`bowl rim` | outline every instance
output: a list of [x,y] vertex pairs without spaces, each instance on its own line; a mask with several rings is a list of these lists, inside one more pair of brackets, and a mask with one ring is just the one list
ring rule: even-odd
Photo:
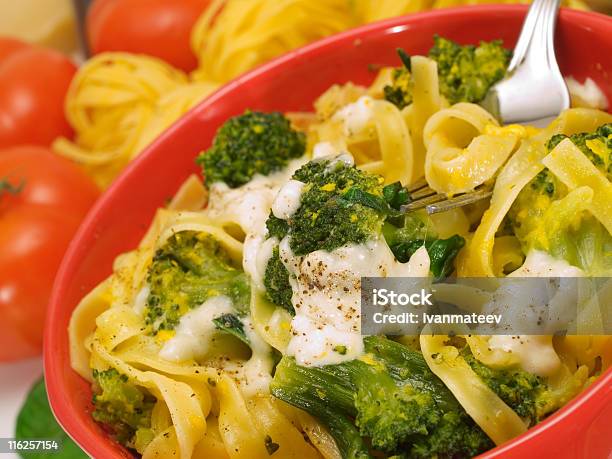
[[[347,43],[365,35],[390,33],[394,28],[408,26],[412,23],[447,16],[451,18],[461,14],[470,15],[513,14],[526,13],[528,5],[516,4],[488,4],[454,7],[408,14],[370,23],[329,36],[290,51],[235,78],[222,86],[190,110],[169,127],[149,145],[129,164],[94,204],[84,219],[68,247],[56,276],[47,312],[44,335],[43,362],[45,381],[50,406],[55,417],[64,430],[85,452],[93,457],[108,457],[111,446],[118,445],[111,440],[102,443],[97,435],[88,430],[71,415],[72,411],[64,400],[70,396],[64,393],[59,381],[62,368],[55,353],[63,335],[68,331],[51,326],[55,312],[62,309],[62,299],[79,264],[84,251],[81,241],[95,227],[98,216],[113,198],[117,189],[122,187],[150,156],[157,146],[171,139],[181,127],[242,85],[270,73],[279,73],[294,60],[303,56],[316,58],[318,53],[329,48],[342,47]],[[478,458],[501,458],[520,445],[530,442],[544,431],[549,431],[567,420],[571,415],[589,405],[603,401],[606,389],[612,388],[612,367],[592,384],[557,412],[519,436],[482,454]],[[596,23],[612,25],[612,17],[600,13],[561,8],[560,20],[579,23],[586,27]],[[128,453],[122,454],[115,448],[116,457],[133,457]]]

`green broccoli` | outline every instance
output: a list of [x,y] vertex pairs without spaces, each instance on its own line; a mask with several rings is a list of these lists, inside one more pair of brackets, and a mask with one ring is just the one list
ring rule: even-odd
[[233,336],[243,343],[250,347],[251,343],[244,330],[244,324],[240,318],[236,314],[226,313],[212,320],[216,329],[229,334]]
[[528,421],[532,426],[541,419],[542,414],[539,409],[539,400],[541,396],[545,395],[547,388],[543,380],[538,376],[519,369],[513,369],[501,370],[489,368],[474,357],[470,351],[467,345],[461,352],[462,356],[480,378],[509,406],[522,418]]
[[478,47],[470,45],[462,46],[450,40],[435,35],[434,44],[429,53],[429,57],[437,61],[440,86],[440,91],[451,103],[466,102],[476,103],[482,101],[488,92],[489,88],[504,77],[510,60],[511,52],[502,47],[502,41],[480,42]]
[[382,199],[383,177],[364,172],[339,160],[310,161],[295,172],[293,179],[306,183],[298,210],[288,221],[288,233],[291,237],[290,244],[291,248],[296,255],[305,255],[317,250],[330,251],[350,243],[363,243],[381,230],[384,217],[379,211],[350,199],[357,190]]
[[217,132],[211,148],[198,156],[197,161],[203,168],[206,184],[209,185],[215,182],[224,182],[231,188],[238,187],[250,181],[255,174],[267,175],[286,166],[290,160],[304,155],[306,144],[305,135],[292,129],[289,121],[279,112],[268,113],[247,111],[243,114],[232,118],[225,122]]
[[119,373],[115,368],[101,371],[93,370],[94,383],[93,388],[94,393],[93,400],[94,409],[92,415],[94,420],[106,426],[111,430],[114,437],[118,442],[141,453],[153,438],[153,432],[151,428],[151,416],[156,400],[146,389],[137,386],[129,381],[127,376]]
[[284,357],[277,367],[270,390],[274,396],[308,412],[326,425],[336,440],[343,457],[374,457],[365,445],[370,445],[376,451],[403,457],[471,457],[493,446],[491,441],[470,418],[443,383],[430,370],[421,353],[383,337],[370,336],[364,339],[366,355],[362,358],[339,364],[320,367],[301,367],[290,357]]
[[290,273],[280,259],[278,245],[273,250],[272,256],[266,266],[264,277],[264,283],[266,290],[266,295],[271,302],[286,309],[292,315],[296,314],[291,301],[293,292],[289,280]]
[[[612,272],[612,237],[601,223],[589,213],[581,210],[576,212],[569,209],[565,212],[560,211],[559,203],[568,193],[567,187],[546,167],[519,193],[508,214],[509,223],[522,245],[525,252],[534,249],[546,251],[556,258],[565,260],[572,265],[585,270],[590,276],[606,275]],[[582,133],[566,136],[561,134],[553,136],[547,143],[546,147],[549,152],[563,140],[569,138],[602,173],[612,180],[612,122],[601,126],[594,133]]]
[[145,320],[154,334],[161,330],[171,330],[177,325],[182,315],[211,298],[221,295],[230,296],[238,312],[246,312],[250,301],[250,291],[247,277],[235,264],[218,241],[208,234],[191,231],[175,233],[155,254],[147,276],[150,292],[146,303]]
[[[362,243],[379,233],[386,215],[393,210],[385,200],[383,178],[360,170],[339,160],[315,160],[304,165],[294,173],[293,178],[306,184],[300,200],[300,206],[293,216],[287,220],[280,219],[271,214],[266,223],[269,237],[283,238],[287,235],[291,235],[290,244],[291,248],[296,255],[305,255],[316,250],[325,250],[330,251],[350,243]],[[280,258],[277,245],[267,265],[264,276],[264,283],[268,299],[294,314],[291,298],[293,294],[289,280],[289,273]],[[387,190],[387,197],[395,202],[399,202],[406,196],[394,188],[391,192]]]
[[446,239],[439,239],[430,218],[423,212],[413,212],[405,215],[399,225],[386,222],[383,228],[383,233],[390,248],[397,260],[403,263],[408,261],[415,251],[424,245],[430,258],[430,271],[437,280],[444,278],[451,274],[454,269],[454,260],[465,244],[465,239],[459,235],[454,235]]
[[397,48],[397,52],[404,66],[393,69],[391,74],[392,84],[390,85],[386,85],[383,89],[385,99],[395,105],[400,109],[404,108],[412,102],[413,84],[411,73],[411,63],[410,58],[406,52],[401,48]]
[[411,71],[411,67],[410,58],[403,49],[398,48],[397,51],[404,66],[392,69],[391,74],[391,84],[383,86],[383,93],[385,100],[397,106],[400,110],[412,103],[413,97],[413,81]]
[[289,226],[288,221],[275,217],[271,212],[266,222],[266,226],[268,233],[268,237],[275,237],[280,240],[284,238],[287,234],[289,230]]
[[[511,52],[502,47],[502,41],[481,42],[479,46],[468,45],[462,46],[450,40],[435,35],[434,44],[427,55],[437,62],[440,92],[452,103],[465,102],[477,103],[483,100],[489,89],[493,85],[504,77],[510,60]],[[384,87],[384,98],[401,109],[412,102],[413,83],[409,67],[406,63],[405,52],[403,55],[404,67],[394,69],[392,73],[392,84]]]

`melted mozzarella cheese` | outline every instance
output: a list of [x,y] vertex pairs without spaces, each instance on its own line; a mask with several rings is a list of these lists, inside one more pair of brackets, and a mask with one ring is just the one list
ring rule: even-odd
[[368,96],[362,96],[355,102],[347,105],[340,109],[333,115],[332,119],[343,123],[343,127],[344,135],[349,136],[349,137],[362,132],[372,119],[374,100]]
[[[165,343],[159,353],[160,357],[170,361],[178,362],[189,360],[199,360],[205,358],[210,348],[217,330],[213,320],[221,315],[234,312],[231,300],[226,296],[219,296],[208,300],[197,308],[185,314],[181,319],[175,330],[175,335]],[[226,363],[219,366],[230,372],[245,395],[250,396],[260,393],[269,393],[269,387],[273,365],[271,347],[257,334],[251,321],[250,317],[243,317],[242,321],[245,334],[249,340],[252,354],[249,360],[245,362],[234,362]]]
[[522,266],[507,276],[510,277],[580,277],[584,276],[584,272],[580,269],[569,264],[567,261],[555,258],[546,252],[537,250],[531,250],[528,254]]
[[326,168],[327,171],[333,171],[339,163],[343,163],[349,167],[354,165],[354,158],[348,151],[343,153],[337,154],[332,157],[324,158],[325,159],[330,159],[330,161]]
[[582,84],[580,83],[572,77],[567,77],[565,81],[571,96],[572,106],[581,107],[592,108],[604,110],[608,109],[608,101],[604,93],[599,87],[591,78],[587,78]]
[[175,335],[165,343],[159,353],[161,357],[167,360],[177,362],[194,359],[200,359],[205,356],[210,347],[215,330],[215,326],[212,320],[224,314],[231,313],[234,311],[231,299],[222,295],[208,300],[198,307],[188,312],[181,317],[180,321],[175,330]]
[[274,364],[272,357],[271,348],[259,335],[256,331],[249,316],[242,319],[245,333],[249,340],[252,353],[251,358],[243,365],[241,378],[239,380],[241,389],[246,396],[251,396],[258,393],[265,394],[269,394],[269,385],[272,379],[271,375]]
[[[551,336],[529,335],[496,335],[489,338],[489,347],[493,350],[501,350],[511,353],[516,356],[522,369],[531,373],[541,376],[549,376],[557,371],[561,365],[559,357],[553,347]],[[584,275],[583,271],[576,267],[572,266],[564,260],[556,259],[544,251],[532,250],[528,254],[524,263],[520,268],[511,273],[508,277],[580,277]]]
[[313,151],[312,155],[313,159],[319,159],[334,156],[338,154],[338,152],[331,142],[319,142],[313,146]]
[[561,362],[552,344],[552,336],[546,335],[495,335],[490,337],[489,342],[489,347],[493,350],[502,350],[516,356],[522,369],[526,371],[543,377],[552,375],[560,368]]
[[146,308],[147,301],[150,291],[149,285],[145,285],[138,293],[136,296],[133,307],[135,312],[140,316],[142,316]]
[[292,179],[282,186],[272,204],[272,211],[275,217],[285,220],[290,219],[300,206],[300,202],[303,189],[306,185],[302,182]]
[[360,303],[361,277],[386,277],[390,276],[405,277],[427,277],[429,272],[429,257],[424,247],[415,252],[409,263],[404,264],[397,262],[386,243],[382,239],[371,240],[363,244],[352,244],[338,248],[330,252],[320,250],[301,257],[295,256],[291,251],[289,237],[284,237],[279,246],[280,258],[291,273],[290,280],[293,292],[292,300],[296,313],[291,324],[292,338],[288,346],[287,355],[294,355],[299,365],[314,366],[337,363],[358,357],[363,351],[363,342],[361,334]]
[[276,196],[282,185],[287,182],[296,170],[309,160],[305,157],[290,161],[285,169],[266,176],[256,174],[251,181],[240,187],[231,190],[225,183],[214,183],[210,189],[209,204],[205,212],[212,218],[221,221],[233,221],[238,223],[245,234],[243,253],[243,269],[255,282],[259,286],[263,285],[263,272],[258,270],[258,253],[265,240],[266,230],[265,224]]

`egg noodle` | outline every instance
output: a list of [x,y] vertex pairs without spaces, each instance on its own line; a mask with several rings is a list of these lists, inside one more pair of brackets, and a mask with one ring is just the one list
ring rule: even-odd
[[[153,57],[123,53],[103,53],[87,61],[77,72],[66,98],[65,107],[67,118],[75,132],[75,139],[58,138],[52,146],[55,151],[83,165],[101,188],[106,188],[131,159],[135,157],[152,141],[182,115],[215,90],[218,86],[259,65],[290,50],[335,33],[363,24],[395,16],[436,8],[489,3],[529,3],[521,0],[494,1],[477,0],[215,0],[203,14],[192,30],[191,44],[200,64],[190,76]],[[589,9],[581,0],[566,0],[566,5],[574,8]]]
[[[145,459],[166,457],[195,458],[268,458],[272,451],[277,458],[341,458],[340,452],[331,434],[313,417],[273,397],[268,390],[274,366],[273,351],[286,354],[292,342],[292,315],[267,301],[253,247],[263,247],[266,219],[278,190],[302,160],[287,170],[261,177],[233,190],[222,184],[207,190],[195,175],[189,178],[168,206],[159,210],[137,249],[117,257],[112,274],[83,299],[74,312],[69,326],[72,366],[85,380],[94,381],[92,371],[114,369],[155,398],[148,441],[135,446]],[[502,126],[480,106],[464,102],[451,106],[439,92],[436,62],[419,55],[410,58],[414,84],[414,102],[401,110],[382,98],[381,88],[390,78],[386,68],[369,88],[349,84],[332,87],[315,102],[316,114],[287,115],[308,131],[308,155],[322,156],[341,151],[351,151],[358,168],[383,175],[386,183],[410,183],[423,176],[434,190],[451,195],[494,182],[493,195],[481,219],[460,208],[435,216],[434,223],[440,234],[463,234],[469,241],[458,256],[458,276],[500,276],[503,266],[520,266],[524,257],[514,236],[497,235],[503,220],[521,190],[546,166],[568,189],[567,200],[575,192],[587,197],[584,208],[612,233],[612,183],[567,139],[548,153],[544,143],[553,135],[589,132],[612,120],[612,115],[592,108],[569,109],[543,130],[518,126]],[[96,57],[83,68],[72,86],[68,104],[71,122],[78,127],[80,148],[62,141],[64,153],[113,175],[119,161],[126,162],[151,138],[146,129],[162,129],[210,88],[187,82],[186,76],[150,58],[113,54]],[[190,321],[201,323],[201,330],[183,328],[184,316],[177,328],[152,334],[143,314],[149,287],[148,270],[156,254],[171,238],[185,233],[210,235],[221,246],[235,266],[244,266],[250,277],[251,301],[243,320],[251,351],[233,337],[219,334],[210,324],[212,314],[233,311],[227,297],[219,296],[190,312]],[[491,344],[487,336],[464,336],[475,358],[494,368],[510,367],[535,354],[550,357],[534,371],[545,379],[554,393],[549,402],[557,408],[576,395],[612,362],[612,342],[609,336],[525,337],[524,351],[508,352]],[[258,57],[242,63],[240,56],[273,38],[277,27],[294,31],[272,53],[353,24],[347,17],[322,18],[341,8],[343,2],[295,2],[247,2],[242,16],[225,17],[245,3],[230,0],[216,20],[228,25],[257,13],[265,22],[259,35],[245,34],[230,47],[202,51],[224,57],[205,71],[222,80],[224,58],[250,67],[260,61]],[[424,330],[417,344],[430,368],[445,384],[474,421],[498,445],[524,432],[528,428],[520,416],[483,382],[445,336],[434,336]],[[285,19],[298,4],[306,5],[324,22],[304,36]],[[407,265],[413,275],[428,276],[429,259],[426,252],[417,251]],[[194,43],[200,34],[209,34],[203,41],[212,47],[224,32],[209,28],[210,16],[196,27]],[[394,7],[421,9],[427,2],[384,2],[396,14]],[[96,132],[101,125],[113,134],[101,139]],[[226,71],[238,73],[246,69],[236,67]]]

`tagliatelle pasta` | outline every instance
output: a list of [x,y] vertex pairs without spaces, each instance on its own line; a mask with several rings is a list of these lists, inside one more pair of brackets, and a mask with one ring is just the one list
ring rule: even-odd
[[[358,25],[396,16],[430,9],[469,4],[488,3],[488,0],[423,0],[379,1],[374,4],[369,0],[251,0],[215,0],[202,14],[191,32],[191,46],[199,61],[198,67],[190,76],[155,58],[124,53],[104,53],[89,60],[79,69],[66,98],[65,107],[67,118],[76,134],[74,142],[60,136],[52,145],[55,151],[81,164],[101,188],[106,188],[125,166],[175,121],[222,84],[255,67],[288,51],[316,40]],[[414,60],[415,81],[426,81],[435,91],[422,90],[418,83],[415,88],[416,114],[410,124],[415,160],[415,178],[420,177],[424,153],[421,134],[425,122],[439,107],[436,76],[427,60],[418,56]],[[567,7],[589,9],[581,0],[566,0]],[[506,0],[505,3],[528,2],[519,0]]]
[[584,186],[593,189],[594,198],[588,207],[595,217],[597,217],[610,233],[612,230],[612,210],[609,204],[612,200],[612,184],[580,151],[570,140],[563,140],[547,157],[543,158],[542,163],[546,166],[557,176],[571,189],[576,189],[577,187]]
[[[427,181],[434,190],[451,195],[472,190],[492,178],[514,150],[520,137],[516,132],[524,129],[507,129],[490,134],[498,125],[497,121],[487,112],[477,105],[461,103],[450,108],[439,111],[429,119],[425,128],[425,143],[427,147],[427,159],[425,167]],[[471,130],[475,130],[473,138],[469,139]]]
[[465,277],[474,276],[494,276],[492,257],[495,235],[503,220],[519,193],[544,167],[542,160],[546,155],[545,140],[556,134],[564,134],[569,135],[579,132],[588,132],[612,120],[612,115],[596,110],[579,108],[567,110],[547,128],[534,136],[524,140],[518,150],[508,161],[499,174],[496,180],[489,209],[484,213],[482,221],[473,236],[467,249],[461,255],[458,261],[458,274]]
[[[208,81],[225,82],[251,68],[283,53],[312,41],[354,26],[401,15],[432,9],[464,5],[490,3],[486,0],[384,0],[374,3],[369,0],[309,0],[260,0],[248,2],[241,0],[216,0],[201,17],[192,32],[191,45],[200,62],[196,78]],[[589,9],[581,0],[568,0],[566,5],[574,8]],[[506,0],[501,3],[529,3],[521,0]]]
[[206,83],[189,83],[187,75],[162,61],[151,57],[121,53],[103,53],[93,58],[81,67],[72,82],[65,101],[67,118],[77,134],[74,143],[65,138],[57,138],[53,145],[55,151],[83,165],[100,187],[106,187],[130,160],[190,108],[214,90],[217,86]]
[[[392,69],[383,69],[370,88],[348,84],[331,88],[314,103],[315,112],[281,116],[247,112],[222,127],[208,155],[216,154],[218,173],[241,172],[239,185],[189,176],[166,207],[159,209],[137,248],[116,258],[111,275],[83,298],[73,313],[69,331],[72,368],[93,384],[95,420],[108,426],[112,437],[144,458],[315,458],[390,457],[399,452],[418,457],[413,447],[432,448],[431,456],[451,454],[447,449],[466,442],[462,455],[473,455],[510,440],[569,401],[612,363],[610,336],[605,336],[606,311],[588,290],[579,292],[576,329],[601,332],[602,336],[476,335],[464,325],[448,335],[432,335],[428,328],[392,339],[361,335],[360,294],[362,277],[403,277],[429,289],[435,301],[452,302],[468,313],[483,314],[497,293],[463,284],[434,283],[455,272],[458,277],[577,276],[608,272],[605,257],[592,271],[552,247],[564,231],[585,230],[592,247],[604,247],[610,235],[608,204],[611,185],[596,158],[603,134],[587,134],[584,141],[554,138],[592,132],[612,121],[611,115],[594,109],[569,109],[544,129],[501,125],[479,105],[462,102],[450,106],[440,90],[436,60],[414,55],[410,61],[410,101],[400,109],[384,89],[393,82]],[[94,130],[123,116],[122,103],[134,103],[147,112],[153,131],[166,124],[161,107],[172,117],[186,109],[197,95],[209,89],[146,61],[135,63],[116,56],[113,62],[100,61],[74,98],[83,126]],[[405,186],[423,178],[434,191],[451,195],[491,186],[491,201],[430,216],[423,211],[405,214],[400,209],[411,199]],[[119,79],[107,106],[88,105],[88,92],[98,93],[96,71],[109,71]],[[158,72],[158,85],[145,90],[138,82],[122,85],[120,75]],[[113,153],[129,157],[127,145],[147,144],[146,129],[138,140],[116,136]],[[248,148],[232,144],[241,155],[267,153],[253,159],[223,155],[222,146],[248,136]],[[281,145],[301,149],[268,170],[262,168]],[[492,386],[489,375],[520,378],[518,385]],[[287,135],[262,145],[257,142],[270,127]],[[517,210],[523,191],[538,190],[529,206]],[[446,435],[462,432],[452,441],[437,441],[441,424]],[[282,12],[297,5],[288,0],[276,6]],[[305,378],[291,393],[287,380]],[[91,166],[110,167],[103,154]],[[522,403],[541,389],[544,398]],[[540,225],[528,231],[533,214]],[[524,389],[517,399],[506,392]],[[414,407],[426,406],[427,416]]]
[[497,445],[526,431],[526,426],[517,414],[509,407],[488,387],[483,383],[464,360],[459,356],[456,348],[452,346],[444,346],[446,336],[428,336],[426,331],[421,336],[421,347],[425,358],[433,372],[442,379],[469,414]]

